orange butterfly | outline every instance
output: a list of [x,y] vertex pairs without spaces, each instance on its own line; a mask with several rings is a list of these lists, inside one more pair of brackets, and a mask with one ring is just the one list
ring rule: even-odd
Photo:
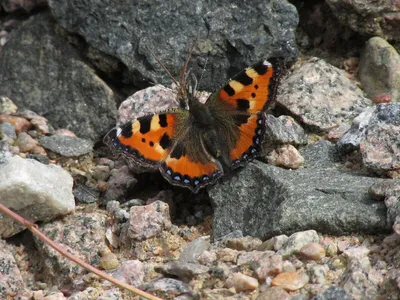
[[181,84],[181,92],[177,95],[187,101],[189,109],[178,108],[153,115],[144,116],[113,129],[105,136],[104,142],[114,148],[121,151],[127,157],[141,166],[159,169],[164,178],[172,184],[188,188],[196,194],[201,188],[214,183],[222,176],[231,170],[243,165],[248,161],[261,154],[262,149],[261,145],[265,129],[265,117],[264,112],[275,98],[276,91],[283,67],[283,59],[273,58],[268,61],[264,60],[240,72],[221,89],[210,96],[204,105],[197,99],[190,87]]

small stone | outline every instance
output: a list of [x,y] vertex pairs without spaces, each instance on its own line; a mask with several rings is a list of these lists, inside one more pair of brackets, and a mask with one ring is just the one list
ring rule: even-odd
[[228,248],[224,248],[217,252],[218,259],[224,262],[236,262],[238,256],[238,252],[239,251]]
[[201,264],[206,265],[210,265],[215,261],[217,260],[217,255],[215,252],[211,252],[206,250],[198,257],[197,261]]
[[290,295],[282,288],[277,286],[276,286],[268,288],[266,291],[265,291],[261,293],[257,296],[256,300],[287,300],[292,299]]
[[75,197],[79,202],[84,203],[94,203],[98,201],[100,196],[100,192],[85,185],[81,184],[76,184],[73,191]]
[[328,243],[325,247],[325,251],[327,256],[329,257],[333,257],[333,256],[337,255],[338,251],[338,246],[334,243]]
[[189,263],[178,261],[172,261],[160,266],[160,267],[155,270],[158,272],[162,271],[160,272],[162,273],[176,276],[181,279],[190,281],[194,277],[197,275],[207,273],[209,270],[209,268],[203,265],[196,263]]
[[279,274],[272,280],[271,285],[272,286],[278,286],[288,291],[295,291],[301,288],[306,285],[309,281],[309,277],[305,274],[304,273],[300,274],[293,272],[285,272]]
[[295,147],[289,144],[290,145],[283,145],[272,151],[267,157],[268,163],[278,166],[279,166],[291,169],[297,169],[304,163],[304,159],[299,152]]
[[349,247],[350,243],[348,240],[341,240],[343,241],[338,241],[337,245],[339,252],[342,252]]
[[318,261],[325,257],[325,250],[323,246],[317,243],[310,243],[304,246],[299,250],[299,254],[303,257],[307,259],[312,260]]
[[277,254],[273,254],[275,255],[265,257],[256,262],[255,262],[257,266],[254,271],[256,276],[260,281],[265,281],[266,277],[274,276],[279,273],[282,272],[283,266],[282,256]]
[[241,293],[239,292],[250,290],[254,290],[258,288],[259,284],[258,282],[255,278],[245,275],[241,273],[234,273],[227,279],[226,286],[229,288],[234,287],[236,291],[236,292]]
[[262,243],[262,244],[256,249],[260,251],[271,250],[277,251],[281,249],[286,242],[287,242],[288,238],[286,235],[281,235],[273,237],[272,238]]
[[48,134],[50,130],[48,124],[48,120],[45,118],[41,116],[34,116],[30,121],[33,126],[35,130],[43,134]]
[[343,300],[353,300],[353,297],[349,296],[346,292],[342,287],[334,286],[332,286],[325,290],[323,294],[319,294],[313,297],[312,300],[334,300],[338,299]]
[[108,166],[102,165],[98,165],[93,168],[93,177],[98,180],[102,180],[105,181],[109,178],[110,174],[110,169]]
[[284,115],[280,116],[277,118],[270,114],[267,114],[266,119],[266,129],[264,141],[267,145],[288,144],[300,145],[307,143],[307,137],[303,129],[292,117]]
[[[174,279],[170,278],[160,278],[145,284],[141,285],[141,288],[147,292],[156,294],[160,297],[164,299],[179,299],[176,297],[190,296],[192,293],[190,287],[185,283],[179,280]],[[180,298],[183,299],[192,299],[190,298]]]
[[70,157],[74,157],[90,153],[93,149],[93,143],[91,140],[78,138],[73,138],[68,136],[60,135],[54,135],[50,136],[43,136],[38,142],[45,148],[63,156]]
[[180,255],[179,260],[182,262],[196,262],[198,258],[204,251],[208,250],[210,246],[210,242],[202,237],[200,237],[188,243],[182,251]]
[[12,100],[7,97],[1,96],[0,99],[0,114],[9,114],[16,113],[18,109],[18,107],[14,104]]
[[38,145],[35,145],[30,151],[30,153],[42,156],[47,156],[47,154],[46,150],[42,147]]
[[314,284],[324,284],[325,282],[325,277],[329,269],[329,267],[325,265],[313,265],[309,268],[308,273],[308,274],[310,278],[310,282]]
[[77,137],[74,132],[71,131],[67,129],[59,129],[57,130],[56,130],[54,134],[57,135],[69,136],[74,138],[78,138]]
[[25,132],[20,132],[16,141],[15,140],[15,145],[18,146],[21,152],[28,152],[34,148],[37,144],[38,142]]
[[120,240],[122,244],[128,244],[132,240],[139,241],[147,239],[154,236],[160,236],[164,230],[168,230],[171,226],[171,223],[168,204],[160,201],[156,201],[148,205],[142,206],[135,206],[131,207],[129,221],[122,226]]
[[0,114],[0,123],[5,123],[3,122],[11,123],[14,127],[15,130],[17,134],[21,132],[25,132],[32,128],[32,124],[27,120],[24,118],[19,117],[15,116],[6,115]]
[[145,275],[145,266],[141,261],[137,260],[125,260],[127,261],[122,261],[120,266],[117,270],[113,272],[113,277],[114,277],[125,282],[134,286],[139,286],[143,284]]
[[283,261],[283,266],[282,271],[285,272],[296,272],[296,268],[293,264],[292,262],[285,260],[287,261]]
[[100,252],[100,257],[101,255],[100,262],[100,266],[105,270],[110,270],[115,269],[119,267],[119,262],[117,256],[113,253],[107,248],[108,249],[102,249]]
[[315,230],[307,230],[309,231],[298,232],[291,235],[288,240],[284,247],[280,250],[277,252],[280,254],[285,258],[300,250],[303,246],[313,242],[318,244],[319,240],[319,236]]
[[226,245],[229,248],[237,250],[241,250],[250,251],[254,250],[259,247],[262,243],[263,242],[259,239],[254,237],[249,236],[244,237],[240,238],[235,238],[227,240]]
[[6,136],[13,140],[15,140],[17,137],[17,135],[15,131],[14,127],[11,123],[5,122],[4,123],[0,123],[0,140],[4,138],[4,136]]
[[355,247],[347,249],[343,251],[343,256],[347,258],[348,259],[355,259],[360,260],[363,258],[367,257],[370,252],[370,249],[364,246],[358,246],[360,247]]

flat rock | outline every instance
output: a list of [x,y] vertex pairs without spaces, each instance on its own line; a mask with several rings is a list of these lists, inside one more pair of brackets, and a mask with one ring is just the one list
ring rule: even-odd
[[64,135],[54,135],[50,136],[44,136],[40,138],[39,143],[45,148],[63,156],[70,157],[74,157],[90,153],[93,149],[93,142],[88,139],[76,138]]
[[371,105],[371,101],[363,96],[363,92],[349,79],[343,71],[327,63],[321,59],[314,58],[304,62],[297,68],[286,78],[281,83],[277,97],[277,102],[300,120],[303,124],[307,125],[317,131],[328,131],[344,127],[347,131],[349,124],[365,107]]
[[113,91],[97,76],[95,71],[81,60],[81,54],[71,46],[66,38],[59,34],[60,30],[49,15],[41,13],[32,17],[25,22],[20,27],[9,34],[9,40],[0,53],[0,83],[0,95],[10,97],[20,109],[29,109],[41,115],[46,115],[50,123],[56,128],[66,128],[75,132],[80,136],[97,140],[115,124],[116,107]]
[[358,69],[358,76],[364,90],[370,99],[374,100],[377,97],[382,94],[390,94],[392,102],[400,102],[400,56],[396,49],[385,40],[379,37],[374,37],[369,39],[362,53]]
[[[35,160],[27,159],[23,159],[18,156],[14,156],[5,160],[0,166],[0,202],[9,208],[32,222],[41,221],[48,221],[58,216],[67,214],[71,212],[75,209],[75,203],[72,191],[73,180],[70,174],[57,165],[45,165]],[[26,228],[0,213],[0,236],[4,238],[9,237],[25,229]]]
[[[187,56],[191,45],[195,44],[192,55],[193,59],[189,67],[193,74],[200,75],[204,69],[199,89],[215,90],[241,69],[262,59],[277,55],[293,58],[297,56],[295,33],[298,21],[298,15],[294,6],[287,1],[269,2],[258,0],[250,2],[239,2],[234,5],[228,0],[216,2],[202,1],[191,2],[180,0],[171,3],[155,0],[143,2],[117,2],[110,8],[108,1],[87,1],[79,3],[54,0],[48,2],[51,10],[58,23],[72,33],[82,36],[88,44],[106,54],[118,58],[128,70],[121,81],[132,82],[137,86],[143,86],[150,81],[169,86],[171,80],[166,72],[161,67],[151,52],[167,67],[173,76],[177,78]],[[236,20],[247,20],[245,26]],[[156,6],[158,14],[153,14]]]
[[386,219],[387,213],[384,203],[375,201],[368,193],[370,186],[376,182],[384,179],[360,176],[356,174],[346,173],[333,168],[320,169],[312,168],[293,170],[287,170],[257,162],[252,162],[246,167],[234,173],[231,177],[209,189],[209,196],[214,206],[213,227],[213,238],[217,239],[234,231],[240,231],[245,235],[255,236],[263,239],[282,234],[290,234],[298,231],[312,229],[324,233],[343,235],[353,232],[374,233],[387,231],[391,228]]

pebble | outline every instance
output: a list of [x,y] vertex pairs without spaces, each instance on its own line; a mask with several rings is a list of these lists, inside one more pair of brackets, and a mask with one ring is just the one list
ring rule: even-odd
[[278,251],[279,250],[285,245],[289,238],[285,235],[280,235],[271,238],[263,243],[256,249],[261,251],[270,250]]
[[284,167],[290,169],[297,169],[301,167],[304,162],[304,159],[299,152],[295,147],[289,144],[287,145],[283,145],[270,152],[270,153],[267,157],[268,163],[278,166]]
[[256,300],[287,300],[292,299],[289,293],[284,290],[283,288],[276,286],[268,288],[266,291],[265,291],[261,293],[257,296]]
[[169,262],[156,268],[156,271],[159,272],[161,271],[162,273],[176,276],[181,279],[187,281],[185,280],[190,281],[194,277],[197,275],[207,273],[209,270],[209,268],[205,266],[198,263],[192,263],[182,262],[178,260],[179,261],[175,261]]
[[198,258],[202,253],[210,248],[210,242],[202,237],[201,237],[192,241],[185,246],[180,255],[179,260],[182,262],[196,262]]
[[119,263],[117,256],[113,253],[107,248],[106,248],[99,251],[100,257],[100,266],[105,270],[110,270],[118,268],[120,264]]
[[253,290],[257,289],[259,285],[258,281],[254,278],[243,274],[241,273],[234,273],[227,279],[226,284],[228,288],[234,287],[237,293],[238,292],[239,293],[243,291]]
[[259,266],[257,267],[256,267],[254,272],[256,277],[261,281],[265,281],[266,277],[274,276],[282,272],[283,268],[283,265],[282,256],[277,254],[273,254],[275,255],[265,257],[255,263]]
[[41,116],[34,116],[30,121],[34,128],[36,130],[42,134],[48,134],[50,131],[47,119]]
[[300,250],[303,246],[313,242],[318,244],[319,240],[319,236],[315,230],[307,230],[309,231],[304,231],[295,233],[290,236],[284,247],[280,250],[277,252],[280,254],[285,258]]
[[15,142],[15,145],[18,146],[21,152],[29,152],[39,143],[34,139],[30,136],[30,135],[25,132],[20,132]]
[[273,279],[271,283],[272,286],[278,286],[288,291],[295,291],[301,288],[306,285],[309,281],[309,277],[305,274],[303,273],[299,274],[294,272],[284,272],[279,274],[274,278]]
[[81,184],[75,184],[73,192],[74,195],[77,200],[82,203],[94,203],[98,201],[100,196],[100,192],[85,185]]
[[198,257],[197,261],[202,264],[205,265],[210,265],[217,260],[217,255],[215,252],[211,252],[206,250]]
[[17,135],[15,131],[14,127],[11,123],[5,122],[4,123],[0,123],[0,139],[1,139],[5,136],[9,137],[10,139],[15,140],[17,137]]
[[12,100],[7,97],[3,96],[1,96],[0,99],[0,114],[9,114],[16,113],[18,109],[18,107],[14,104]]
[[98,165],[94,167],[92,171],[93,175],[94,178],[98,180],[108,181],[107,180],[110,175],[110,169],[108,166],[102,165]]
[[245,237],[229,239],[227,240],[226,245],[229,248],[237,250],[251,251],[257,249],[262,243],[262,241],[255,237],[247,236]]
[[323,258],[324,258],[326,254],[325,250],[323,246],[317,243],[311,243],[304,246],[299,250],[299,254],[306,259],[312,260],[319,261]]
[[32,128],[32,124],[27,120],[26,119],[21,117],[13,116],[8,115],[0,114],[0,123],[5,123],[3,122],[11,123],[14,127],[15,130],[17,134],[21,132],[25,132]]
[[325,282],[325,277],[329,269],[329,267],[325,265],[319,265],[315,264],[311,266],[308,271],[308,274],[310,278],[310,282],[314,284],[324,284]]
[[93,145],[94,145],[92,141],[87,139],[75,138],[69,136],[61,135],[53,135],[51,136],[44,136],[40,138],[39,143],[45,148],[63,156],[70,157],[74,157],[90,153],[93,149]]
[[228,248],[224,248],[217,252],[217,255],[218,259],[224,262],[235,262],[237,261],[238,253],[238,252],[239,251]]
[[125,260],[127,261],[122,261],[119,268],[112,273],[114,277],[125,282],[134,286],[139,286],[143,284],[145,276],[145,264],[138,260]]

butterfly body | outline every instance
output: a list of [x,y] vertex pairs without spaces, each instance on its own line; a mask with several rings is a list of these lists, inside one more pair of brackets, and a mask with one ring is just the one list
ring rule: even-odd
[[199,189],[209,184],[215,183],[220,177],[231,170],[243,165],[261,153],[261,144],[265,130],[265,117],[264,112],[275,96],[277,86],[281,72],[281,59],[274,59],[270,62],[264,61],[246,69],[237,75],[218,91],[212,94],[203,105],[192,93],[187,92],[185,96],[188,106],[188,110],[180,108],[152,115],[142,117],[111,130],[105,137],[105,142],[112,147],[122,151],[124,155],[139,165],[151,168],[159,168],[162,175],[172,184],[186,187],[196,193]]

